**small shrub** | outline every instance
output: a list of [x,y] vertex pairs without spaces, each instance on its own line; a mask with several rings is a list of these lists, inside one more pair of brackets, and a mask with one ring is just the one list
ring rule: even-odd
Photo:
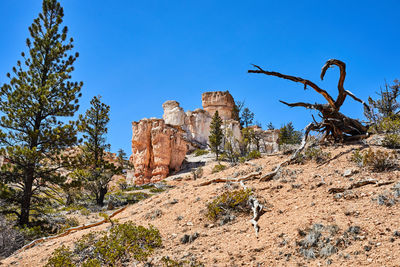
[[248,188],[247,190],[241,189],[242,190],[228,191],[219,196],[211,202],[207,204],[207,212],[206,216],[212,220],[216,220],[224,215],[228,215],[229,212],[249,212],[248,204],[248,200],[252,193]]
[[385,134],[385,136],[382,145],[383,143],[383,146],[394,149],[396,149],[400,148],[400,136],[399,134],[391,133],[387,133],[389,134]]
[[81,214],[81,215],[85,216],[89,216],[90,215],[90,211],[86,208],[82,208],[80,212]]
[[358,164],[361,167],[366,167],[376,172],[382,172],[391,169],[395,168],[397,165],[396,161],[398,156],[394,152],[390,152],[378,150],[375,151],[370,148],[362,153],[358,150],[353,153],[351,160]]
[[77,265],[73,263],[72,259],[73,255],[71,251],[64,245],[60,246],[62,247],[56,249],[52,254],[47,263],[45,266],[48,267],[74,267]]
[[245,157],[239,157],[239,162],[242,163],[246,162],[247,160],[247,158]]
[[400,119],[395,117],[391,118],[387,117],[389,118],[385,118],[379,123],[378,128],[381,132],[386,133],[399,133],[400,129]]
[[359,149],[358,149],[354,151],[350,159],[350,160],[354,162],[360,167],[364,166],[363,165],[363,155],[360,151]]
[[218,164],[214,166],[212,170],[212,173],[216,173],[222,171],[226,169],[226,166],[222,164]]
[[118,185],[121,191],[122,190],[126,190],[128,186],[127,181],[126,183],[126,179],[119,179],[118,181]]
[[296,241],[297,250],[300,255],[307,259],[327,258],[339,252],[339,250],[347,248],[351,243],[355,241],[360,240],[359,236],[362,232],[360,226],[351,226],[345,231],[341,232],[337,225],[331,225],[325,226],[321,224],[313,224],[311,228],[309,228],[302,230],[298,229],[298,233],[301,239]]
[[309,147],[305,149],[303,153],[299,153],[295,159],[295,162],[299,164],[303,164],[307,161],[314,161],[317,163],[321,163],[327,160],[331,157],[331,154],[328,152],[324,152],[321,148],[317,147]]
[[197,149],[194,151],[194,153],[196,157],[204,155],[209,153],[207,150]]
[[148,229],[142,226],[137,226],[130,222],[116,225],[108,231],[98,232],[97,234],[91,233],[84,236],[74,244],[74,249],[70,250],[64,246],[54,251],[47,263],[46,267],[77,266],[91,267],[104,266],[117,266],[122,262],[126,262],[131,259],[139,261],[145,261],[152,253],[154,248],[161,247],[162,243],[161,237],[159,231],[151,225]]
[[248,160],[261,158],[261,154],[260,151],[254,150],[250,152],[249,153],[247,156],[247,158]]
[[61,227],[59,231],[60,233],[65,231],[67,229],[73,227],[79,226],[79,220],[75,217],[69,217],[71,218],[67,218],[65,222],[62,227]]
[[149,191],[152,193],[160,193],[165,191],[167,189],[163,188],[151,188]]

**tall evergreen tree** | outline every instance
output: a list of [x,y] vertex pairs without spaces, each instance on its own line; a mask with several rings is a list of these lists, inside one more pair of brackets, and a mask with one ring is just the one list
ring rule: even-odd
[[223,135],[224,137],[223,132],[221,127],[222,125],[222,120],[219,115],[218,111],[216,111],[213,116],[212,121],[210,125],[210,132],[209,141],[211,149],[216,155],[216,160],[218,160],[219,153],[220,151],[220,147],[222,143]]
[[291,121],[280,128],[279,137],[279,143],[280,145],[285,144],[297,144],[301,143],[302,134],[300,131],[296,131]]
[[246,129],[253,121],[254,117],[254,113],[250,111],[250,109],[246,107],[245,109],[244,107],[241,117],[241,123]]
[[110,149],[110,145],[107,143],[106,136],[108,130],[107,125],[109,121],[109,113],[110,107],[100,101],[101,97],[96,95],[91,101],[91,108],[87,110],[84,116],[80,114],[79,123],[79,131],[83,133],[84,143],[82,147],[82,169],[77,173],[80,177],[86,189],[90,191],[95,198],[98,205],[103,206],[104,204],[104,198],[108,190],[108,184],[111,180],[114,174],[120,173],[121,168],[118,168],[106,159],[106,152]]
[[64,179],[57,170],[64,167],[66,163],[61,152],[76,143],[76,128],[73,122],[66,123],[65,117],[72,117],[79,107],[78,103],[82,82],[71,82],[71,73],[74,69],[73,65],[79,53],[72,54],[73,38],[67,39],[67,27],[62,27],[64,12],[60,4],[55,0],[43,0],[42,11],[29,28],[30,36],[26,41],[29,51],[29,55],[21,54],[24,62],[18,61],[11,74],[7,74],[11,81],[3,85],[0,90],[0,111],[2,115],[0,121],[1,132],[0,137],[1,152],[9,163],[4,165],[0,177],[0,197],[6,200],[9,205],[2,207],[3,212],[14,213],[18,216],[20,225],[29,224],[30,210],[41,208],[40,198],[45,192],[49,185],[62,183]]
[[237,120],[235,121],[241,122],[241,119],[240,114],[244,106],[245,102],[243,101],[236,101],[232,110],[232,119]]

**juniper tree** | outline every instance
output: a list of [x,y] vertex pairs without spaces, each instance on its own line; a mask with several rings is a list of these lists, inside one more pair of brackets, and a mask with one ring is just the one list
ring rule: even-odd
[[110,148],[110,144],[107,143],[106,137],[108,130],[107,125],[109,122],[109,115],[110,107],[100,101],[101,97],[96,95],[91,101],[91,107],[86,111],[85,115],[80,115],[79,120],[79,131],[83,133],[84,142],[82,147],[81,162],[82,162],[81,169],[76,172],[82,181],[85,188],[95,197],[97,205],[104,206],[104,198],[108,190],[108,184],[111,180],[114,174],[120,173],[120,169],[106,159],[106,153]]
[[66,118],[73,116],[79,107],[78,103],[82,82],[71,82],[71,74],[74,69],[73,65],[79,53],[72,54],[73,38],[67,38],[68,28],[62,26],[64,13],[60,4],[55,0],[44,0],[42,4],[42,11],[29,28],[30,36],[25,42],[30,52],[26,55],[21,53],[23,60],[18,62],[12,73],[7,74],[10,81],[1,86],[0,93],[1,132],[0,136],[1,152],[8,163],[3,166],[0,177],[0,197],[6,200],[9,205],[1,207],[3,212],[17,214],[20,225],[29,224],[30,210],[41,208],[40,197],[49,192],[49,187],[55,184],[60,184],[66,179],[57,171],[66,166],[62,151],[76,143],[76,128],[74,122],[67,122]]
[[218,109],[214,114],[210,126],[210,130],[209,141],[211,149],[216,155],[216,160],[218,160],[219,152],[220,152],[220,148],[219,148],[222,142],[223,136],[223,132],[221,127],[222,125],[222,120],[219,116]]

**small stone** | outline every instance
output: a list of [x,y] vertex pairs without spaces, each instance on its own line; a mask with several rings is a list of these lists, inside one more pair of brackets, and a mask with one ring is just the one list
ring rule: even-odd
[[213,224],[211,224],[207,226],[209,227],[207,228],[212,228],[216,225]]
[[398,230],[394,231],[394,234],[392,234],[396,237],[400,237],[400,231],[396,231]]
[[369,251],[373,248],[370,246],[364,246],[364,250],[368,252]]
[[187,226],[193,226],[193,223],[189,221],[189,222],[186,223]]
[[351,177],[349,176],[353,175],[353,170],[351,169],[346,169],[343,174],[344,177]]
[[173,199],[172,202],[171,200],[169,204],[173,205],[178,203],[178,200],[177,199]]
[[371,258],[368,258],[367,260],[370,264],[373,260]]

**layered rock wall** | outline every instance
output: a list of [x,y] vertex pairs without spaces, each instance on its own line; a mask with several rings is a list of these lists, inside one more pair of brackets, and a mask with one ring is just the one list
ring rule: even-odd
[[132,130],[133,134],[132,141],[132,151],[133,153],[130,160],[134,164],[135,170],[136,184],[152,183],[163,179],[172,171],[178,171],[185,157],[187,150],[187,143],[184,139],[184,132],[179,128],[165,124],[164,119],[144,119],[140,121],[132,123]]
[[[135,168],[134,178],[136,184],[150,183],[158,181],[168,176],[170,172],[178,171],[184,159],[187,152],[199,148],[207,148],[209,140],[210,126],[214,113],[218,110],[220,116],[223,120],[223,130],[226,136],[237,151],[239,151],[239,142],[241,139],[241,134],[240,125],[238,121],[232,119],[232,113],[235,103],[233,98],[229,92],[216,91],[218,92],[207,92],[202,94],[202,104],[204,109],[197,109],[193,111],[184,112],[177,101],[171,100],[167,101],[162,105],[164,110],[163,119],[144,119],[138,122],[132,122],[132,129],[133,133],[132,142],[132,155],[130,159]],[[278,136],[277,132],[264,131],[261,129],[255,129],[262,138],[260,139],[259,148],[261,152],[271,153],[278,150],[277,140]]]
[[235,103],[233,98],[229,91],[218,91],[214,92],[206,92],[202,94],[202,103],[203,109],[209,113],[211,117],[213,116],[216,110],[218,110],[219,115],[222,119],[227,120],[232,119],[232,113]]

